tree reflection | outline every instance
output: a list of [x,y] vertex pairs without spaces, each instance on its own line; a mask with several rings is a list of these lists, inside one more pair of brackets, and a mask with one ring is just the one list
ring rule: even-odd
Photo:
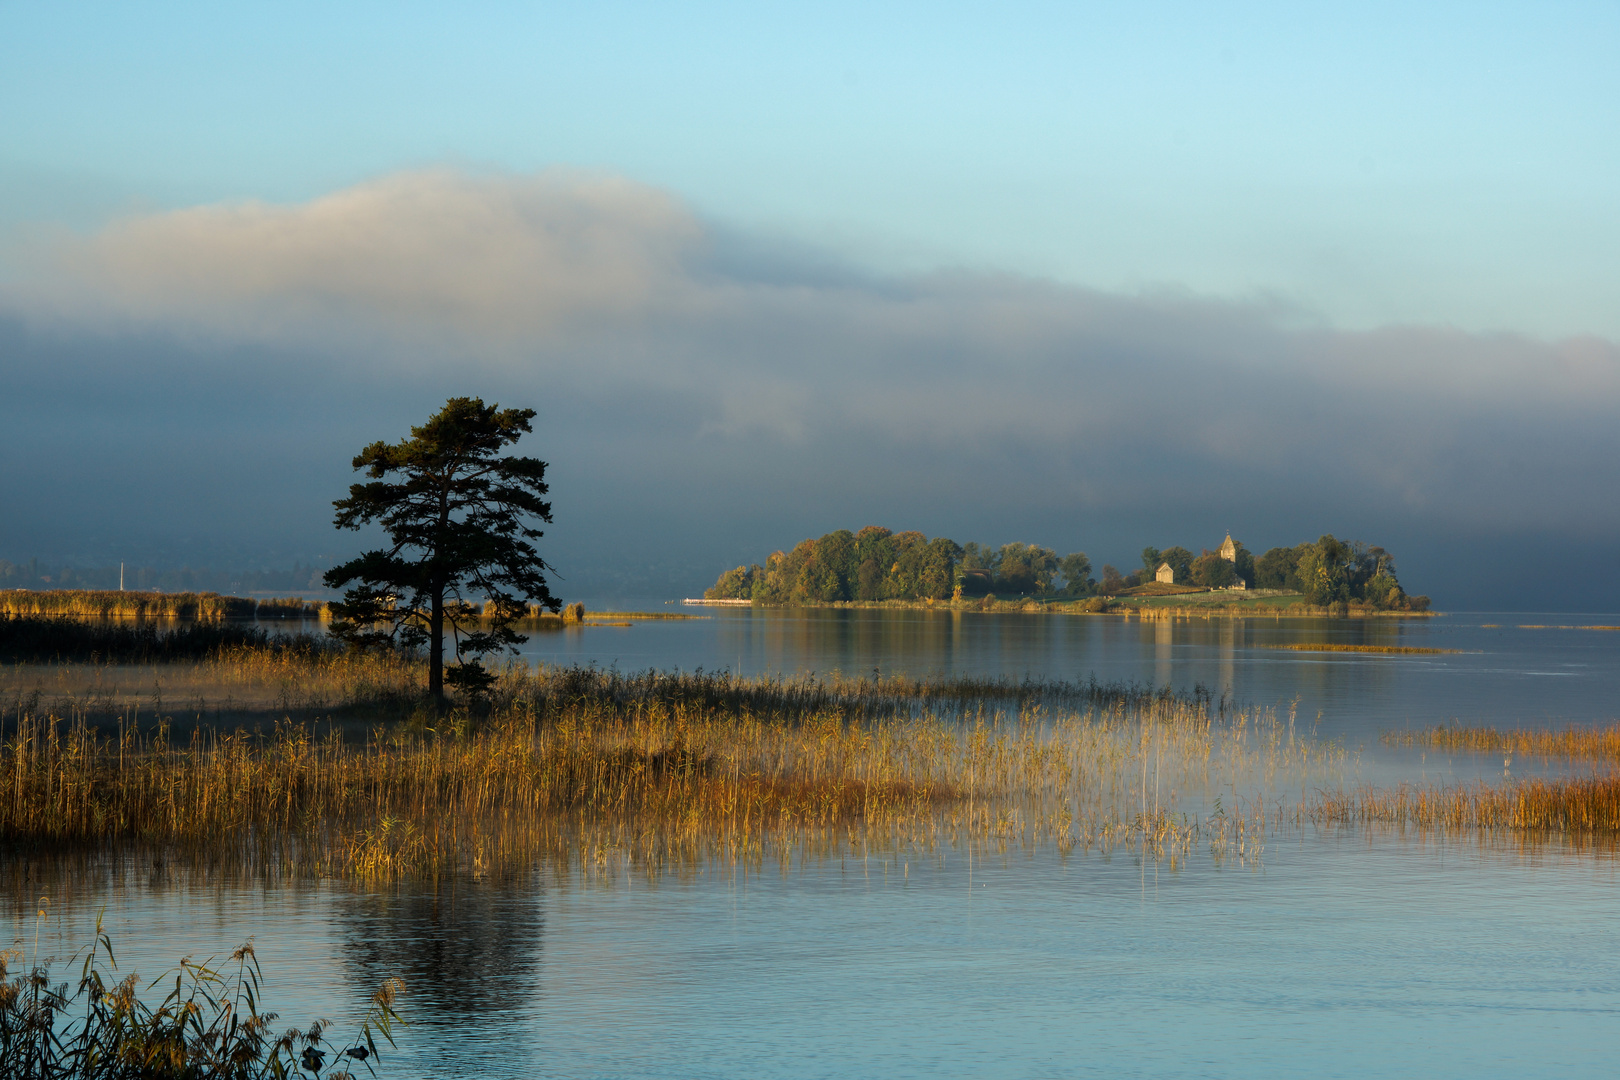
[[[407,983],[406,1016],[414,1024],[447,1025],[476,1020],[483,1028],[500,1019],[516,1020],[533,1003],[539,983],[544,922],[538,893],[529,890],[458,883],[434,891],[358,896],[341,910],[343,952],[359,986],[372,987],[387,976],[402,976]],[[501,1026],[512,1035],[529,1024],[506,1024]]]

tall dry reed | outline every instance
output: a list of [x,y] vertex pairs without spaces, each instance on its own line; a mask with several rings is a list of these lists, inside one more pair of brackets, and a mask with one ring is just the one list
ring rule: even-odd
[[1323,823],[1380,823],[1440,830],[1510,830],[1535,834],[1620,834],[1620,776],[1591,776],[1554,779],[1531,778],[1494,786],[1481,783],[1458,785],[1400,785],[1391,789],[1365,789],[1355,792],[1322,792],[1309,813],[1312,818]]
[[[0,747],[0,843],[31,851],[154,849],[201,862],[231,862],[267,873],[362,878],[518,873],[546,859],[587,865],[612,856],[650,869],[712,856],[762,859],[768,852],[825,852],[858,836],[865,845],[1089,846],[1131,844],[1174,860],[1206,840],[1217,853],[1250,854],[1270,815],[1266,793],[1334,765],[1333,756],[1272,717],[1212,708],[1208,699],[1086,684],[920,683],[904,680],[781,680],[569,669],[532,673],[510,668],[487,712],[438,716],[427,710],[352,738],[339,724],[281,721],[266,732],[197,727],[182,739],[167,722],[142,729],[131,716],[112,728],[27,710],[12,715]],[[236,673],[285,665],[314,680],[343,658],[252,655],[217,661]]]
[[1620,725],[1590,728],[1567,727],[1562,729],[1512,729],[1500,731],[1493,727],[1469,727],[1442,725],[1429,730],[1387,733],[1381,739],[1389,744],[1439,750],[1466,751],[1507,755],[1602,759],[1620,761]]
[[168,593],[110,590],[14,590],[0,590],[0,614],[43,616],[70,616],[80,618],[146,618],[208,620],[231,618],[315,618],[322,614],[324,605],[295,598],[275,598],[260,600],[209,593]]

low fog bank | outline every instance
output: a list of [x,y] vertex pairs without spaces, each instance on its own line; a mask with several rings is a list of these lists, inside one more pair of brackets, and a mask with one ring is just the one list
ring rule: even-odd
[[823,254],[713,228],[667,195],[610,177],[477,178],[436,172],[395,177],[299,207],[225,206],[133,220],[47,251],[33,277],[0,297],[0,370],[10,408],[0,436],[0,559],[244,572],[324,565],[350,554],[367,538],[330,529],[330,504],[354,478],[348,460],[368,441],[401,438],[452,394],[538,409],[536,431],[519,450],[551,462],[556,521],[544,545],[568,595],[693,595],[724,569],[835,528],[876,524],[982,542],[1029,541],[1130,569],[1143,545],[1215,547],[1228,529],[1256,553],[1331,533],[1393,550],[1404,583],[1445,609],[1620,610],[1616,483],[1620,476],[1620,350],[1600,339],[1539,340],[1420,327],[1338,333],[1275,301],[1228,302],[1170,292],[1122,296],[982,273],[880,280]]

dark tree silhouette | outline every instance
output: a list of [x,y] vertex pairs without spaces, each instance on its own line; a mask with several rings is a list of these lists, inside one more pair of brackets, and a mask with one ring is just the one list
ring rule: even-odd
[[[444,639],[447,624],[455,643],[455,664],[448,673],[449,684],[471,694],[487,688],[492,679],[478,658],[527,640],[510,629],[533,602],[556,612],[560,602],[550,594],[544,572],[550,570],[531,542],[544,535],[530,523],[552,521],[544,476],[547,463],[531,458],[498,456],[501,449],[532,430],[533,409],[501,409],[476,398],[455,398],[399,444],[373,443],[352,460],[354,469],[365,470],[373,482],[351,485],[349,498],[334,501],[336,527],[356,530],[375,521],[389,535],[390,547],[366,553],[325,573],[327,586],[348,589],[342,602],[333,605],[333,635],[360,647],[395,646],[429,648],[429,693],[442,701],[445,686]],[[483,620],[469,597],[487,599]]]

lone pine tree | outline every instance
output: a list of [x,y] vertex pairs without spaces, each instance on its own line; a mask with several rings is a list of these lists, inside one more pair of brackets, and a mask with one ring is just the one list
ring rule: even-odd
[[[351,485],[349,496],[334,502],[336,527],[355,530],[375,522],[390,538],[388,548],[370,551],[325,573],[328,587],[347,590],[342,602],[333,604],[333,635],[359,647],[428,647],[430,695],[442,701],[446,682],[470,694],[487,688],[492,679],[479,659],[488,652],[513,647],[527,639],[510,629],[533,602],[555,612],[560,602],[549,591],[544,571],[550,570],[532,543],[544,535],[533,523],[553,521],[544,478],[547,463],[532,458],[500,456],[500,451],[531,431],[532,409],[505,409],[466,397],[453,398],[401,443],[374,442],[353,459],[353,468],[366,471],[372,482]],[[445,672],[444,644],[447,627],[454,642],[455,665]],[[474,596],[487,600],[483,619],[479,618]]]

